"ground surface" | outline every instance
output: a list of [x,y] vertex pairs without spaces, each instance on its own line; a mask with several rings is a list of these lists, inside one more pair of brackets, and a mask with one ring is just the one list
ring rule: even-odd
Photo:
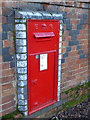
[[[90,116],[89,112],[90,110],[90,102],[87,100],[83,102],[73,106],[74,107],[70,108],[67,110],[61,113],[59,111],[57,115],[52,117],[50,120],[63,120],[63,119],[74,120],[72,119],[76,118],[76,120],[80,119],[83,120],[90,120]],[[61,118],[62,118],[62,119],[61,119]]]

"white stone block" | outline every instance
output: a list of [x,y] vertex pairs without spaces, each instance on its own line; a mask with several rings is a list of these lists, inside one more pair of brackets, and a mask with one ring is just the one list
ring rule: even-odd
[[27,58],[27,54],[16,54],[17,61],[18,60],[26,60]]
[[62,36],[62,31],[60,29],[59,36]]
[[18,94],[18,99],[24,99],[24,94]]
[[62,37],[59,37],[59,41],[61,42],[62,41]]
[[27,42],[26,43],[26,39],[16,39],[16,45],[22,46],[21,45],[25,46]]
[[26,32],[16,32],[16,38],[26,38]]
[[27,80],[27,74],[23,75],[18,75],[18,80]]
[[60,30],[62,30],[63,26],[63,24],[60,24]]
[[27,105],[27,100],[18,100],[18,104],[21,105]]
[[[27,85],[27,81],[20,81],[18,84],[18,86],[23,87]],[[24,90],[24,89],[23,88],[23,90]]]
[[24,24],[16,24],[15,26],[15,30],[26,30],[26,25]]
[[60,87],[60,82],[58,82],[58,87]]
[[45,16],[51,17],[51,14],[50,13],[46,13],[42,12],[42,15]]
[[61,53],[61,49],[59,49],[59,55]]
[[28,110],[28,107],[26,106],[18,106],[18,108],[20,111],[24,111]]
[[15,19],[15,22],[18,23],[20,21],[17,19]]
[[27,68],[17,68],[17,73],[23,74],[27,73]]
[[61,59],[61,54],[59,54],[59,59]]
[[60,82],[60,77],[58,77],[58,82]]
[[62,43],[60,41],[59,43],[59,48],[61,48],[62,47]]
[[27,65],[27,61],[17,61],[17,67],[26,67]]
[[42,16],[42,14],[38,12],[33,12],[34,14],[34,16],[39,16],[37,17]]
[[33,16],[33,12],[23,12],[21,11],[18,13],[22,14],[22,18],[30,18],[28,17]]
[[58,70],[60,71],[61,70],[61,66],[58,66]]
[[25,47],[16,47],[16,52],[19,53],[26,53],[27,52],[27,48]]
[[60,20],[61,25],[63,22],[63,20]]
[[24,112],[23,111],[24,116],[28,116],[28,111]]

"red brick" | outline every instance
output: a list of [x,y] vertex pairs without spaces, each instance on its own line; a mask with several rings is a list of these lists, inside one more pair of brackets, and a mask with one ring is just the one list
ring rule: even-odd
[[77,60],[77,64],[79,64],[83,63],[89,59],[85,58],[83,59],[81,59]]
[[87,54],[88,53],[88,49],[84,49],[86,50],[83,50],[83,54]]
[[88,71],[84,71],[86,72],[80,73],[80,76],[83,76],[88,75]]
[[69,72],[69,67],[68,67],[61,69],[61,72],[64,73]]
[[4,77],[0,79],[2,82],[3,83],[11,82],[15,80],[15,76],[14,75],[12,76]]
[[8,96],[4,98],[2,98],[2,104],[6,103],[10,101],[13,101],[15,96],[16,95],[12,95]]
[[72,24],[72,30],[77,30],[77,25]]
[[[10,8],[4,7],[2,9],[2,15],[5,16],[9,15],[11,11],[10,12]],[[7,12],[6,13],[6,11],[7,11]]]
[[71,19],[70,22],[70,24],[73,24],[77,26],[77,24],[81,23],[80,22],[80,19]]
[[5,24],[7,23],[6,17],[4,16],[0,16],[0,23]]
[[0,64],[0,70],[2,70],[2,64]]
[[62,53],[65,53],[66,52],[66,48],[62,48]]
[[0,56],[0,63],[2,63],[3,59],[2,61],[2,56]]
[[5,97],[11,95],[16,94],[16,88],[13,88],[6,91],[3,91],[2,93],[2,97]]
[[79,64],[75,64],[77,65],[71,66],[68,68],[71,70],[79,69]]
[[16,107],[12,106],[13,107],[2,112],[2,115],[5,115],[11,113],[16,110]]
[[67,2],[67,6],[72,6],[72,2]]
[[88,44],[88,40],[81,40],[80,39],[79,44]]
[[86,45],[82,45],[81,49],[83,50],[84,49],[88,49],[88,44]]
[[67,7],[66,6],[64,11],[66,12],[69,12],[69,8]]
[[72,56],[67,57],[65,60],[67,63],[74,61],[77,61],[80,57],[81,56],[77,54],[77,55],[72,57]]
[[63,7],[61,6],[58,8],[61,12],[63,9]]
[[77,35],[77,40],[86,39],[88,39],[88,35]]
[[2,69],[8,69],[10,65],[9,65],[8,61],[7,63],[3,63],[2,65]]
[[79,3],[79,7],[82,7],[82,3]]
[[71,36],[65,35],[63,37],[63,41],[70,41],[71,40]]
[[13,86],[13,84],[11,83],[3,85],[2,86],[2,90],[4,90],[11,89]]
[[[0,70],[0,78],[2,78],[2,70]],[[0,82],[1,84],[1,80]]]
[[80,69],[82,67],[88,66],[88,62],[84,62],[86,63],[81,63],[80,65]]
[[3,105],[2,106],[2,110],[9,108],[15,105],[15,101],[13,101],[7,104]]
[[68,30],[65,30],[64,33],[65,36],[68,36],[69,32]]
[[68,66],[68,64],[67,63],[63,63],[62,65],[61,63],[61,68],[64,68]]
[[68,77],[68,81],[71,80],[75,79],[76,78],[76,74],[75,76],[70,76]]
[[63,72],[62,77],[65,78],[72,75],[72,72],[66,72],[68,73],[64,73]]
[[68,45],[68,41],[67,43],[66,41],[62,43],[62,47],[67,47]]
[[72,71],[72,75],[77,74],[80,72],[78,68],[77,70]]
[[88,66],[85,67],[80,69],[80,73],[81,72],[88,70]]
[[75,48],[78,46],[72,46],[71,49],[72,51],[77,49]]
[[10,47],[12,45],[11,42],[12,41],[4,40],[4,47]]
[[[68,53],[68,56],[74,56],[78,54],[78,51],[72,51]],[[74,49],[76,49],[76,47],[74,47]],[[72,47],[73,48],[73,47]]]
[[9,51],[10,51],[11,54],[14,54],[15,52],[15,48],[14,47],[10,47]]
[[80,30],[80,34],[88,34],[88,30]]
[[12,70],[10,69],[6,70],[3,70],[2,72],[2,76],[7,76],[12,75]]
[[82,25],[82,29],[87,30],[88,30],[88,25]]

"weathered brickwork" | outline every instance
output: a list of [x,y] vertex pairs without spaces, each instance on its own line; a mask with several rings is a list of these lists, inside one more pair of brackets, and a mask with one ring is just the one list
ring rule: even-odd
[[[28,95],[23,96],[22,97],[23,93],[27,93],[27,54],[26,30],[26,18],[25,20],[26,16],[27,18],[31,17],[33,19],[58,19],[56,18],[61,19],[62,14],[63,16],[63,32],[60,32],[60,36],[64,36],[60,38],[60,48],[62,48],[61,55],[59,57],[61,64],[62,62],[61,67],[58,67],[58,70],[61,71],[61,76],[58,80],[58,90],[60,90],[60,94],[58,93],[59,98],[57,104],[56,102],[56,106],[59,106],[66,101],[67,101],[67,96],[65,96],[62,92],[83,83],[88,81],[88,8],[90,8],[90,6],[87,1],[84,1],[88,3],[80,2],[58,2],[57,0],[53,2],[51,1],[44,1],[40,1],[36,3],[36,1],[30,2],[25,1],[11,2],[3,1],[2,3],[2,7],[0,7],[0,84],[1,82],[0,89],[0,102],[3,104],[0,104],[0,116],[10,113],[16,109],[16,107],[17,101],[19,106],[24,106],[21,109],[28,111],[27,105],[28,100],[27,102]],[[42,110],[32,114],[31,117],[42,117],[49,116],[54,112],[52,111],[56,111],[55,105],[51,105],[53,106],[49,106]],[[24,13],[23,11],[34,11],[28,14],[19,14],[18,10]],[[22,94],[19,96],[17,96],[17,93]],[[62,22],[60,27],[61,29],[62,27]],[[22,17],[24,19],[18,19]],[[16,66],[18,66],[18,69],[16,69]],[[16,76],[16,72],[17,74],[17,79]],[[14,13],[16,12],[17,14]],[[15,32],[16,29],[16,34]],[[62,40],[62,45],[61,43]],[[16,42],[16,47],[15,45]],[[22,98],[25,97],[24,99]]]

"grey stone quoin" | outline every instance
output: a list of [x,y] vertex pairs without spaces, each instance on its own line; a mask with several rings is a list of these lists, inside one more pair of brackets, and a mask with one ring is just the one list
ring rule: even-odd
[[40,12],[37,12],[33,11],[35,12],[16,11],[15,14],[15,35],[16,41],[15,39],[16,43],[16,58],[17,74],[17,87],[18,105],[18,109],[23,112],[26,117],[28,114],[28,84],[27,67],[27,41],[26,24],[26,20],[29,19],[51,19],[60,20],[60,24],[59,37],[59,48],[58,65],[58,79],[57,96],[57,106],[59,106],[60,102],[59,103],[60,99],[60,84],[61,68],[61,53],[62,41],[62,37],[63,21],[63,15],[61,13],[55,14],[57,13],[42,12],[44,11]]

